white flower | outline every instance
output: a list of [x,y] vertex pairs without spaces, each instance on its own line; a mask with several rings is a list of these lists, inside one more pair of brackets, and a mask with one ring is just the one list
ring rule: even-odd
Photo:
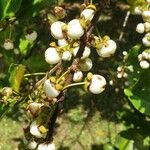
[[6,50],[10,50],[14,48],[14,45],[12,41],[10,40],[5,40],[4,44],[3,45],[4,49]]
[[134,11],[136,15],[141,15],[142,14],[142,10],[138,7],[135,7]]
[[49,64],[57,64],[61,59],[57,51],[57,49],[53,47],[49,47],[45,52],[45,61]]
[[80,18],[84,17],[86,19],[91,21],[94,15],[95,11],[93,9],[87,8],[82,11],[80,16],[82,17]]
[[79,65],[82,72],[83,71],[87,71],[91,70],[91,69],[93,65],[92,60],[89,58],[84,59],[86,60],[81,61]]
[[76,82],[80,82],[82,80],[83,76],[83,75],[82,71],[76,71],[73,75],[73,81]]
[[68,41],[67,43],[66,39],[59,39],[58,42],[58,46],[62,46],[61,47],[68,45]]
[[33,141],[32,141],[28,144],[28,148],[31,150],[35,149],[37,146],[37,142]]
[[150,22],[150,11],[148,10],[147,10],[143,12],[142,15],[144,22]]
[[145,29],[145,28],[143,23],[139,23],[136,28],[136,31],[141,34],[144,33]]
[[63,52],[62,56],[62,60],[66,61],[70,61],[72,56],[72,55],[70,51],[66,51],[64,52]]
[[26,39],[32,42],[32,41],[36,40],[37,36],[37,32],[35,31],[32,32],[25,35],[25,37]]
[[68,24],[67,29],[68,36],[73,39],[78,39],[84,34],[84,30],[80,23],[79,19],[75,19],[71,20]]
[[43,87],[46,94],[46,96],[53,98],[56,98],[60,93],[61,92],[56,89],[54,84],[49,81],[51,80],[47,80],[44,82],[44,86]]
[[97,50],[98,55],[104,58],[109,57],[111,57],[115,52],[117,47],[116,43],[112,40],[108,40],[106,44],[106,46],[105,44],[102,48],[98,49]]
[[34,136],[38,138],[42,138],[43,136],[43,134],[39,131],[38,126],[38,125],[35,121],[30,125],[30,133]]
[[[89,56],[91,52],[90,48],[89,47],[85,47],[83,54],[83,56],[81,58],[82,60],[88,57],[89,57]],[[77,47],[73,49],[73,54],[75,57],[79,49],[79,47]]]
[[103,92],[105,90],[106,82],[105,78],[103,76],[95,74],[95,75],[92,76],[91,82],[89,87],[89,91],[94,94],[99,94]]
[[150,39],[150,33],[149,33],[145,35],[142,40],[144,46],[149,47],[150,47],[150,42],[149,37]]
[[56,21],[58,22],[55,22],[52,24],[50,30],[51,28],[51,32],[52,36],[56,39],[63,39],[64,37],[62,29],[62,27],[66,24],[60,21]]
[[37,149],[38,150],[55,150],[56,148],[55,149],[55,144],[53,143],[48,144],[44,143],[41,144],[40,143]]
[[140,62],[140,65],[142,69],[148,69],[150,66],[149,62],[145,60],[144,60]]

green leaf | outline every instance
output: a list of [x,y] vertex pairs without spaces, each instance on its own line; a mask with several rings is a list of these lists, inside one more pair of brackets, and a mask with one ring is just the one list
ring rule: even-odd
[[17,92],[19,92],[20,86],[23,79],[24,75],[26,69],[24,65],[21,64],[19,65],[12,64],[10,67],[9,72],[10,74],[9,81],[12,88],[14,90]]
[[114,145],[120,150],[133,150],[133,144],[134,144],[133,140],[130,140],[122,137],[118,135],[116,138]]
[[0,3],[0,8],[2,12],[2,16],[0,16],[4,19],[6,17],[10,17],[14,16],[17,11],[19,10],[20,6],[21,6],[22,0],[1,0]]
[[22,38],[21,40],[20,38],[19,48],[20,52],[22,55],[26,55],[33,45],[32,43],[31,45],[31,42],[27,40]]

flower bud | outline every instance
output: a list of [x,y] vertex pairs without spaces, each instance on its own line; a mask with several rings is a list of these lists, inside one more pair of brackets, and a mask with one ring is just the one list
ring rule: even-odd
[[80,66],[81,71],[87,71],[91,70],[91,69],[93,65],[92,60],[89,58],[88,58],[84,59],[84,60],[80,62],[79,66]]
[[142,69],[148,69],[150,66],[149,62],[145,60],[144,60],[140,62],[140,65]]
[[116,43],[112,40],[108,40],[106,44],[106,46],[105,44],[102,48],[98,49],[97,50],[98,55],[104,58],[111,57],[115,52],[117,47]]
[[136,15],[141,15],[142,14],[142,10],[138,7],[135,7],[134,11]]
[[[81,58],[82,60],[88,57],[89,57],[89,56],[91,52],[90,48],[89,47],[85,47],[83,54],[83,56]],[[73,49],[73,54],[75,57],[79,49],[79,47],[77,47]]]
[[31,150],[32,150],[36,149],[37,145],[37,142],[33,141],[32,141],[28,144],[28,148]]
[[6,39],[3,45],[3,46],[5,50],[9,50],[14,49],[14,46],[13,42],[9,39],[7,39],[7,41]]
[[84,30],[80,23],[80,20],[78,19],[75,19],[71,20],[68,24],[67,29],[67,33],[70,38],[74,39],[78,39],[84,34]]
[[87,8],[82,11],[80,17],[81,15],[81,19],[83,17],[87,20],[91,21],[93,17],[95,12],[94,9]]
[[148,4],[150,4],[150,0],[146,0]]
[[32,32],[27,34],[26,33],[25,38],[30,41],[31,41],[31,42],[36,40],[37,36],[37,32],[35,31]]
[[64,52],[63,52],[62,56],[62,60],[66,61],[70,61],[72,57],[72,55],[70,51],[66,51]]
[[149,32],[150,30],[150,23],[149,22],[145,22],[144,24],[145,28],[145,32]]
[[43,143],[39,144],[39,145],[37,149],[38,150],[55,150],[56,148],[55,149],[55,144],[53,143],[45,144],[47,143]]
[[105,78],[103,76],[95,74],[95,75],[92,76],[91,82],[89,86],[89,91],[94,94],[100,94],[101,93],[105,90],[106,82]]
[[149,47],[150,47],[150,41],[149,37],[150,39],[150,34],[149,33],[145,35],[142,40],[144,46]]
[[82,80],[83,76],[83,75],[82,71],[76,71],[73,75],[73,81],[76,82],[80,82]]
[[3,94],[1,95],[8,96],[12,95],[13,91],[12,88],[8,87],[4,87],[1,92]]
[[143,23],[139,23],[136,28],[136,31],[141,34],[143,34],[145,30],[144,24]]
[[150,11],[148,10],[147,10],[143,12],[142,15],[144,22],[150,22]]
[[49,81],[51,80],[46,80],[44,83],[44,88],[43,86],[46,96],[52,98],[56,98],[60,93],[61,92],[56,89],[54,84]]
[[61,59],[57,51],[57,49],[53,47],[49,47],[45,52],[45,61],[49,64],[57,64]]
[[68,45],[68,41],[67,43],[66,39],[59,39],[58,42],[58,46],[62,46],[61,47]]
[[62,29],[62,27],[66,24],[60,21],[56,21],[58,22],[55,22],[52,24],[50,30],[51,28],[51,35],[56,39],[63,39],[64,37]]

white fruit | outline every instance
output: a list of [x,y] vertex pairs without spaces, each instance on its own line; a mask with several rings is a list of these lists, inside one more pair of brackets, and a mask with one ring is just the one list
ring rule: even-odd
[[35,122],[33,122],[30,126],[30,133],[34,136],[38,138],[42,138],[43,136],[43,134],[39,131],[38,126],[39,125]]
[[35,149],[37,146],[37,142],[33,141],[32,141],[28,144],[28,148],[31,150]]
[[95,11],[92,9],[87,8],[82,11],[80,16],[82,17],[80,18],[84,17],[86,19],[91,21],[94,15]]
[[45,52],[45,61],[49,64],[57,64],[61,59],[57,51],[57,49],[53,47],[49,47]]
[[142,40],[144,46],[149,47],[150,47],[150,40],[147,38],[150,38],[150,34],[149,33],[145,35]]
[[66,24],[60,21],[56,21],[58,22],[55,22],[52,24],[50,30],[51,28],[51,35],[56,39],[63,39],[64,37],[62,29],[62,27]]
[[76,82],[80,82],[82,80],[83,76],[83,75],[82,71],[76,71],[73,75],[73,81]]
[[149,62],[144,60],[140,62],[140,65],[142,69],[148,69],[150,66]]
[[92,60],[89,58],[84,59],[86,60],[81,61],[79,65],[82,72],[83,71],[87,71],[91,70],[91,69],[93,65]]
[[95,74],[95,75],[92,76],[91,82],[89,87],[89,91],[94,94],[99,94],[103,92],[105,90],[106,82],[105,78],[103,76]]
[[10,40],[6,40],[3,45],[3,46],[5,50],[10,50],[14,48],[14,45],[12,41]]
[[136,31],[141,34],[144,33],[145,29],[145,28],[143,23],[139,23],[136,28]]
[[141,15],[142,14],[142,10],[138,7],[135,7],[134,11],[136,15]]
[[149,22],[145,22],[144,24],[145,28],[145,31],[148,32],[150,31],[150,23]]
[[68,42],[64,39],[59,39],[58,42],[58,46],[62,46],[61,47],[68,45]]
[[[89,47],[85,47],[83,54],[83,56],[81,58],[82,60],[88,57],[89,57],[89,56],[91,52],[90,48]],[[79,49],[79,47],[77,47],[73,49],[73,54],[75,57]]]
[[32,42],[32,41],[36,40],[37,36],[37,32],[35,31],[31,32],[33,33],[29,33],[25,35],[25,38],[30,41]]
[[70,51],[66,51],[64,52],[63,52],[62,56],[62,60],[66,61],[70,61],[72,57],[72,55]]
[[56,89],[54,84],[49,81],[51,80],[47,80],[44,82],[44,86],[43,87],[47,97],[56,98],[60,93],[61,92]]
[[44,143],[41,144],[40,143],[37,149],[38,150],[55,150],[56,148],[55,149],[55,144],[53,143],[48,144]]
[[150,11],[148,10],[147,10],[143,12],[142,15],[144,22],[150,22]]
[[79,19],[75,19],[71,20],[68,24],[67,29],[67,33],[70,38],[74,39],[78,39],[84,34],[84,30],[80,23]]
[[115,52],[117,47],[116,43],[112,40],[108,40],[106,44],[106,46],[105,44],[102,48],[98,49],[97,50],[98,55],[104,58],[109,57],[111,57]]

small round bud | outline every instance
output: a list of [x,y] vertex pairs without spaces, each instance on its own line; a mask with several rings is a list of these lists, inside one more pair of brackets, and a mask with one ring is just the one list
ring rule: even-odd
[[106,82],[105,78],[103,76],[95,74],[95,75],[92,76],[91,82],[89,86],[89,91],[94,94],[100,94],[101,93],[105,90]]
[[71,20],[68,24],[67,29],[67,33],[70,38],[74,39],[78,39],[84,34],[84,30],[80,23],[80,20],[78,19],[75,19]]
[[142,15],[144,22],[150,22],[150,11],[148,10],[144,11],[143,11]]
[[144,59],[148,59],[149,58],[149,54],[145,51],[143,52],[142,53],[142,58]]
[[145,32],[149,32],[150,30],[150,23],[149,22],[145,22],[144,25],[145,28]]
[[3,94],[1,95],[8,96],[12,95],[13,91],[12,88],[8,87],[4,87],[1,92]]
[[142,54],[139,54],[138,56],[138,60],[141,61],[143,58]]
[[80,82],[82,80],[83,76],[83,75],[82,71],[76,71],[73,75],[73,81],[76,82]]
[[104,58],[111,57],[115,52],[117,47],[116,43],[112,40],[108,40],[106,44],[106,46],[105,44],[102,48],[98,49],[97,50],[98,55]]
[[48,143],[50,144],[44,143],[41,144],[40,143],[37,149],[38,150],[55,150],[56,148],[55,149],[55,144],[53,143]]
[[120,78],[118,79],[122,78],[122,73],[118,73],[117,76],[117,78]]
[[141,34],[143,34],[145,30],[144,24],[143,23],[139,23],[136,28],[136,31]]
[[59,39],[58,42],[58,46],[62,46],[61,47],[68,45],[68,41],[67,43],[66,39]]
[[60,21],[56,21],[58,22],[55,22],[52,24],[50,30],[51,28],[51,35],[56,39],[63,39],[64,37],[62,29],[62,27],[66,24]]
[[[81,58],[82,60],[88,57],[89,57],[89,56],[91,52],[90,48],[89,47],[85,47],[83,54],[83,56]],[[75,57],[79,49],[79,47],[77,47],[73,49],[73,54]]]
[[81,15],[81,19],[83,17],[87,20],[91,21],[93,17],[95,12],[94,9],[87,8],[82,11],[80,17]]
[[66,51],[64,52],[63,52],[62,56],[62,60],[66,61],[70,61],[72,57],[72,55],[70,51]]
[[5,41],[3,45],[4,49],[6,50],[10,50],[14,49],[14,43],[9,39],[5,40]]
[[39,131],[38,126],[38,125],[35,121],[30,125],[30,133],[34,136],[38,138],[42,138],[43,136],[43,134]]
[[36,40],[37,36],[37,32],[35,31],[32,32],[25,35],[25,37],[26,39],[32,42]]
[[110,80],[109,83],[112,87],[114,84],[113,80]]
[[144,60],[140,62],[140,65],[142,69],[148,69],[150,66],[149,62]]
[[150,39],[149,41],[150,34],[149,33],[145,35],[142,40],[144,46],[149,47],[150,47]]
[[61,19],[65,17],[66,15],[66,10],[63,8],[59,6],[55,6],[54,10],[55,16]]
[[51,98],[56,98],[60,93],[60,91],[56,89],[54,84],[49,81],[51,80],[47,80],[44,82],[44,86],[43,86],[46,96],[50,97]]
[[141,15],[142,14],[142,10],[138,7],[135,7],[134,11],[136,15]]
[[32,141],[28,144],[28,148],[31,150],[32,150],[36,149],[37,145],[37,142],[33,141]]
[[148,4],[150,4],[150,0],[146,0]]
[[49,47],[45,52],[45,61],[49,64],[57,64],[61,59],[57,51],[57,49],[53,47]]
[[83,71],[87,71],[91,70],[91,69],[93,65],[92,60],[89,58],[84,59],[86,60],[81,61],[79,65],[82,72]]

